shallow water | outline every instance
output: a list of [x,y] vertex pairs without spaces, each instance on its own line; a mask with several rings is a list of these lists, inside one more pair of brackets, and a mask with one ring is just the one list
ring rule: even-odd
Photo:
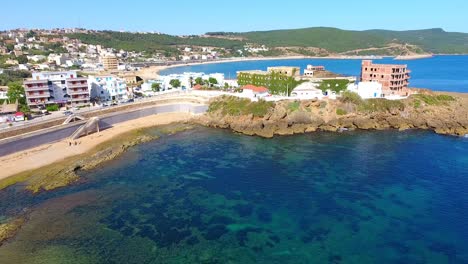
[[0,220],[27,212],[30,219],[14,240],[0,248],[0,263],[468,263],[468,140],[416,131],[356,132],[345,134],[323,133],[268,139],[243,136],[220,130],[197,128],[136,147],[104,167],[83,175],[86,180],[81,184],[53,192],[33,196],[23,191],[19,185],[0,192]]
[[[430,58],[415,60],[395,60],[388,58],[374,60],[375,63],[390,64],[407,64],[411,72],[410,86],[412,87],[432,89],[438,91],[461,92],[468,92],[468,60],[468,56],[437,56]],[[167,74],[189,72],[224,73],[226,78],[231,79],[236,79],[237,71],[246,70],[267,70],[267,67],[274,66],[297,66],[301,67],[301,71],[305,69],[308,64],[325,66],[327,70],[346,75],[359,77],[361,69],[361,60],[355,59],[347,59],[343,60],[337,59],[294,59],[292,60],[247,61],[215,64],[206,64],[173,68],[162,71],[161,74]]]

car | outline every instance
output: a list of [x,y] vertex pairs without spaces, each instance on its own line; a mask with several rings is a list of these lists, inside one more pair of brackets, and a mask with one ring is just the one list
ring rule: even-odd
[[129,99],[125,102],[128,103],[132,103],[136,100],[132,99]]
[[62,113],[66,116],[74,115],[73,114],[73,112],[71,111],[67,111],[69,110],[65,111]]

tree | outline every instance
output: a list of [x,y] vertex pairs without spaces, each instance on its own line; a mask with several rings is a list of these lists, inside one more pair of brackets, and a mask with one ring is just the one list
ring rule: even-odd
[[190,76],[189,80],[190,84],[190,88],[193,88],[193,81],[194,81],[192,76]]
[[180,80],[176,79],[174,79],[170,81],[170,85],[174,88],[178,88],[182,85],[181,84]]
[[229,84],[226,82],[225,81],[224,88],[227,89],[229,88]]
[[12,82],[8,84],[8,89],[7,96],[10,103],[15,103],[17,100],[20,105],[27,105],[26,103],[26,99],[24,87],[18,82]]
[[218,82],[216,78],[210,77],[208,81],[210,85],[210,87],[214,87],[213,86],[218,84]]
[[161,88],[161,85],[158,83],[153,83],[151,86],[153,92],[159,92]]
[[25,64],[29,61],[28,60],[27,56],[23,55],[19,56],[17,58],[19,64]]
[[195,80],[195,84],[199,85],[203,85],[204,83],[203,79],[201,77],[197,77]]

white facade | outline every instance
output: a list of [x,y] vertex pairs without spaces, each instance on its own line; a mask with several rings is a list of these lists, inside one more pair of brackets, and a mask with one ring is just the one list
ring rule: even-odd
[[122,79],[114,76],[88,76],[88,83],[90,94],[92,99],[97,99],[101,101],[109,101],[114,100],[129,99],[126,82]]
[[319,100],[324,98],[324,94],[323,94],[322,90],[318,89],[319,84],[311,82],[305,82],[307,83],[303,83],[298,86],[292,91],[291,96],[292,97],[302,100],[319,99]]
[[377,82],[361,82],[357,85],[353,84],[348,85],[347,90],[357,93],[360,97],[364,99],[377,98],[381,98],[383,97],[382,90],[382,84],[381,84]]
[[0,87],[0,100],[6,100],[8,99],[7,95],[8,89],[4,89]]

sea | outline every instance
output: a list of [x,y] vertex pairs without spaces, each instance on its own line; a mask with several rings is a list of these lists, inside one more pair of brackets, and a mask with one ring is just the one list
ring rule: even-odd
[[164,136],[157,140],[134,147],[118,158],[92,171],[81,174],[82,180],[77,184],[54,191],[32,195],[18,184],[0,192],[0,220],[27,213],[28,221],[14,239],[0,247],[0,263],[438,263],[468,263],[468,139],[438,135],[425,131],[360,131],[341,134],[324,132],[269,139],[241,135],[225,130],[197,127],[192,130]]
[[[381,59],[374,59],[374,63],[391,64],[407,64],[411,72],[410,87],[432,89],[430,90],[453,92],[468,92],[468,55],[461,56],[435,56],[431,58],[412,60],[395,60],[389,57]],[[281,60],[246,61],[214,64],[205,64],[172,68],[161,71],[160,74],[165,75],[188,72],[224,73],[226,79],[235,79],[237,71],[246,70],[265,70],[269,67],[274,66],[298,66],[303,70],[309,65],[323,65],[327,70],[344,75],[358,77],[360,74],[362,60],[358,59],[286,59]]]

